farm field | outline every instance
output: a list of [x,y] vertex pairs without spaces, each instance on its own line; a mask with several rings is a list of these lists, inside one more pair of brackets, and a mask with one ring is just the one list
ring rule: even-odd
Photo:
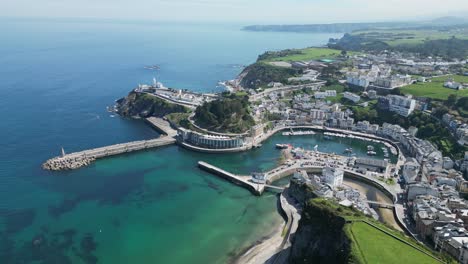
[[455,76],[440,77],[432,78],[431,82],[423,83],[418,83],[407,86],[400,89],[402,93],[406,94],[410,94],[417,97],[425,97],[434,99],[439,100],[446,100],[450,94],[455,94],[459,97],[463,97],[468,96],[468,89],[460,90],[455,90],[447,88],[443,86],[447,79],[452,78],[457,82],[464,83],[468,83],[468,76],[453,75]]

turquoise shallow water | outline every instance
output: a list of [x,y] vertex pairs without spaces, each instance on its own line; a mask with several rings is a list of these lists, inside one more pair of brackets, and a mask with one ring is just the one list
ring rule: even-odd
[[231,79],[241,70],[238,66],[252,63],[258,54],[267,50],[320,45],[336,34],[251,33],[238,30],[241,25],[196,25],[48,20],[0,20],[0,66],[0,119],[1,123],[0,184],[0,263],[224,263],[268,232],[282,220],[276,212],[276,199],[272,194],[254,198],[248,191],[196,169],[196,161],[204,160],[237,173],[246,173],[272,168],[276,163],[279,155],[273,144],[290,142],[310,148],[319,143],[319,150],[340,153],[349,145],[357,151],[360,147],[346,140],[324,141],[320,135],[286,139],[278,135],[265,143],[263,148],[244,153],[224,155],[209,155],[189,152],[173,146],[100,160],[90,167],[71,172],[47,172],[40,169],[40,164],[48,158],[58,154],[62,145],[67,152],[110,144],[154,137],[158,134],[141,122],[112,116],[104,109],[139,83],[150,82],[155,73],[142,68],[145,64],[158,64],[162,67],[157,77],[168,86],[203,91],[219,91],[215,84],[220,80]]

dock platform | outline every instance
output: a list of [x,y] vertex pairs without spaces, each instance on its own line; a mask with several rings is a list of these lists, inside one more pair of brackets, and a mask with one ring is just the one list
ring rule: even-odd
[[259,196],[260,195],[264,192],[265,188],[265,184],[260,184],[254,183],[250,181],[251,177],[247,176],[236,175],[217,167],[202,161],[198,161],[198,167],[203,170],[221,177],[240,186],[245,187],[254,194]]

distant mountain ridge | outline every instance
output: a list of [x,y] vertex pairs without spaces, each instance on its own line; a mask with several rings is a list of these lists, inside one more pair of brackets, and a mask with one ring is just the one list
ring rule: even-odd
[[251,31],[288,32],[317,33],[350,33],[357,30],[384,29],[383,28],[391,29],[402,28],[419,28],[443,26],[450,26],[455,25],[468,24],[468,19],[448,16],[449,17],[443,17],[428,21],[404,22],[382,22],[360,23],[342,23],[320,24],[287,25],[252,25],[242,28],[242,30]]

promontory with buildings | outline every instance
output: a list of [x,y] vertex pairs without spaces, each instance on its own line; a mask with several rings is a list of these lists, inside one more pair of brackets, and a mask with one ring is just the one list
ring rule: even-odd
[[[381,263],[407,263],[468,262],[468,202],[464,199],[468,193],[468,67],[466,55],[427,54],[409,49],[348,49],[350,38],[355,42],[357,37],[347,35],[340,40],[330,40],[329,47],[311,48],[267,52],[259,56],[257,61],[243,70],[236,79],[224,82],[227,92],[215,94],[206,94],[166,87],[155,79],[150,85],[139,85],[109,109],[125,117],[143,119],[160,132],[161,136],[151,140],[132,142],[69,154],[65,153],[44,163],[43,168],[51,170],[76,169],[90,164],[98,158],[173,144],[193,151],[219,154],[245,151],[262,146],[271,136],[280,133],[286,143],[275,145],[283,158],[278,166],[270,171],[254,172],[250,175],[237,175],[202,161],[197,164],[199,168],[246,188],[254,195],[261,195],[266,191],[278,193],[280,211],[286,220],[282,232],[252,247],[239,257],[239,263],[373,263],[377,259],[387,259]],[[319,135],[330,142],[344,137],[368,145],[364,156],[358,155],[349,147],[341,153],[322,152],[319,145],[307,150],[287,143],[288,138]],[[356,188],[346,184],[346,180],[361,182],[373,187],[383,194],[386,200],[371,200]],[[395,226],[383,224],[377,211],[382,209],[390,210]],[[289,179],[287,185],[275,185],[282,178]]]

